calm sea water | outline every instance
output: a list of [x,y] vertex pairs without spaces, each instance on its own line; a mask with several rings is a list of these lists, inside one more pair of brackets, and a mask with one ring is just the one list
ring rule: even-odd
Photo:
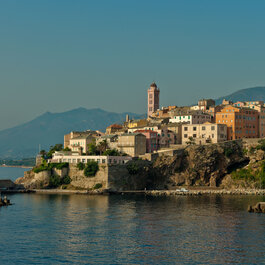
[[27,171],[31,169],[25,168],[8,167],[0,167],[0,179],[10,179],[14,181],[15,180],[20,177],[23,177],[24,175],[24,171]]
[[128,196],[47,195],[41,194],[16,194],[8,196],[15,205],[0,208],[0,264],[265,264],[265,215],[249,213],[246,210],[248,204],[253,204],[259,201],[265,201],[265,197],[259,196],[211,196],[189,197],[168,197]]

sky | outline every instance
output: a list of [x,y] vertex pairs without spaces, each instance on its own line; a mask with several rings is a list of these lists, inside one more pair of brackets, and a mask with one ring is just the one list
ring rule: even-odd
[[10,0],[0,2],[0,130],[26,122],[46,112],[62,112],[80,107],[91,108],[101,108],[109,111],[146,113],[147,89],[154,80],[160,89],[160,101],[162,106],[191,104],[202,98],[217,98],[244,88],[265,85],[265,1],[254,0],[221,0],[217,1],[207,0],[163,0],[158,1],[154,0],[93,0]]

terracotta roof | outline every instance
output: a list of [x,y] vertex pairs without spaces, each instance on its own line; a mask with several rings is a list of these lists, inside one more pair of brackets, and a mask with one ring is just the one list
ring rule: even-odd
[[107,127],[108,128],[123,128],[121,125],[117,124],[113,124]]
[[137,130],[134,132],[145,133],[149,132],[154,133],[158,133],[156,131],[150,130]]

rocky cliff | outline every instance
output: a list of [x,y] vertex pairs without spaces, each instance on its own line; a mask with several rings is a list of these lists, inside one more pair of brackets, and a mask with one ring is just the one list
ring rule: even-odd
[[248,163],[249,159],[244,154],[242,141],[230,141],[218,144],[202,145],[191,145],[184,149],[177,151],[179,152],[171,157],[165,156],[159,156],[154,163],[154,168],[160,172],[161,178],[164,178],[164,185],[169,188],[173,188],[174,186],[185,185],[192,186],[190,185],[207,186],[219,186],[225,175],[230,172],[234,168],[236,168]]
[[61,170],[54,169],[37,173],[32,171],[26,172],[24,178],[18,179],[16,184],[22,184],[27,188],[45,188],[49,187],[49,181],[54,175],[58,176],[62,179],[67,176],[71,181],[71,187],[82,189],[92,189],[96,186],[115,191],[153,189],[174,189],[178,186],[184,185],[189,186],[209,186],[214,187],[219,186],[230,189],[237,188],[259,188],[265,185],[265,158],[264,151],[259,147],[260,143],[255,139],[245,141],[239,140],[225,142],[216,144],[200,145],[192,145],[182,149],[160,155],[152,162],[143,160],[136,160],[128,162],[126,165],[100,165],[99,170],[94,177],[86,177],[83,172],[74,165],[70,165],[67,169]]

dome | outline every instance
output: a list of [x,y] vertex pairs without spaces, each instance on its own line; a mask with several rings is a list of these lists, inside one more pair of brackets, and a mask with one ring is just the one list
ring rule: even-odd
[[153,82],[150,86],[150,87],[154,87],[157,88],[157,86],[155,82]]

